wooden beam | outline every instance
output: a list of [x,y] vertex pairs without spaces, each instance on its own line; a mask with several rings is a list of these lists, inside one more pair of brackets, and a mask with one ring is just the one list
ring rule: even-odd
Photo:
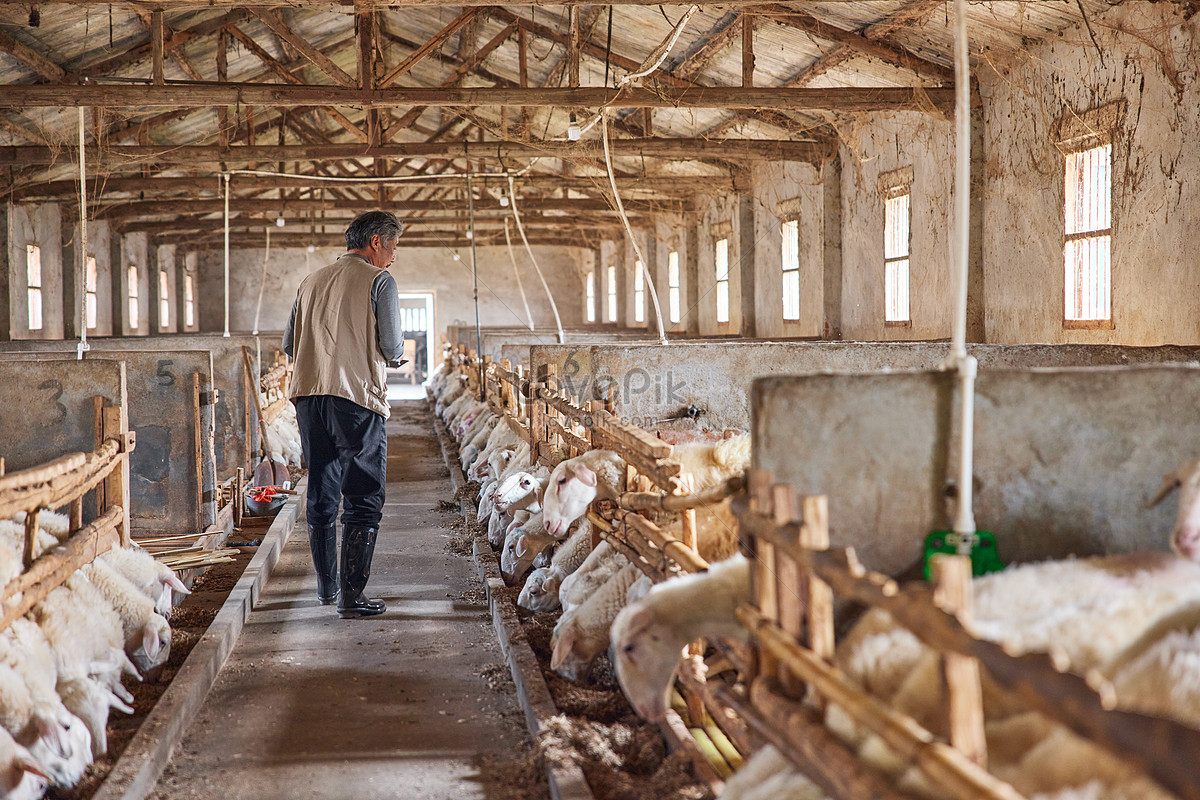
[[759,87],[690,87],[626,88],[619,94],[613,89],[600,87],[515,89],[507,88],[397,88],[368,91],[328,86],[288,86],[255,84],[211,85],[168,85],[162,86],[99,85],[77,86],[27,85],[6,86],[0,96],[0,108],[65,107],[164,107],[179,108],[227,105],[289,107],[314,105],[469,107],[504,105],[597,107],[613,105],[625,108],[645,107],[755,109],[764,106],[776,108],[853,112],[913,110],[950,111],[953,107],[953,88],[893,87],[851,87],[786,89]]
[[0,50],[9,54],[27,66],[44,79],[58,83],[63,81],[66,75],[66,71],[40,52],[22,43],[0,28]]
[[737,35],[742,32],[741,22],[743,15],[736,13],[730,18],[722,18],[699,39],[704,43],[699,49],[690,54],[671,71],[671,75],[680,80],[689,81],[701,73],[715,57],[732,43]]
[[755,18],[751,15],[743,15],[741,19],[742,37],[742,87],[752,87],[754,83],[753,76],[755,67],[754,44],[754,36]]
[[[357,144],[247,145],[224,148],[214,145],[183,145],[172,147],[153,145],[108,145],[98,151],[89,147],[88,163],[107,169],[131,168],[147,163],[192,165],[201,163],[287,161],[322,161],[352,159],[364,157],[388,158],[436,157],[489,159],[541,157],[583,159],[596,158],[601,146],[595,139],[576,142],[555,141],[519,142],[477,142],[459,141],[386,144],[367,150]],[[719,140],[652,138],[634,139],[611,140],[610,151],[617,157],[628,156],[692,160],[714,158],[740,160],[777,160],[818,162],[830,158],[834,151],[833,144],[776,140],[736,139]],[[0,148],[0,165],[25,166],[54,164],[61,155],[53,148],[20,145]]]
[[[527,237],[531,245],[597,247],[602,240],[619,236],[622,228],[614,226],[610,229],[599,231],[589,228],[582,231],[563,231],[551,233],[533,233]],[[424,247],[445,252],[446,248],[469,248],[472,242],[460,231],[439,230],[401,236],[397,243],[400,248]],[[302,249],[311,244],[321,247],[344,247],[345,239],[342,233],[316,234],[312,236],[306,233],[271,235],[272,247]],[[154,237],[153,242],[178,244],[184,251],[218,249],[223,246],[223,234],[218,232],[206,237],[191,237],[182,243],[167,233],[166,238]],[[265,244],[265,233],[230,233],[230,245],[238,249],[262,249]],[[499,233],[476,236],[475,244],[480,247],[505,247],[504,234]],[[449,253],[446,257],[449,265]]]
[[256,17],[284,40],[294,47],[302,54],[343,87],[353,87],[357,83],[331,60],[328,56],[305,39],[294,32],[275,11],[264,9],[255,9],[251,12]]
[[[95,219],[114,220],[173,214],[196,214],[219,213],[223,210],[224,199],[196,199],[192,200],[162,200],[115,203],[95,213]],[[237,212],[282,214],[289,217],[299,217],[302,212],[325,210],[361,211],[361,203],[356,201],[325,199],[277,199],[251,200],[230,198],[229,205],[231,212]],[[520,201],[522,210],[616,213],[605,199],[525,198]],[[629,200],[624,202],[628,211],[670,211],[679,212],[690,210],[690,204],[664,200],[653,201]],[[414,201],[406,204],[405,210],[464,211],[468,209],[467,200],[456,200],[442,201]]]
[[[224,230],[223,218],[187,216],[169,221],[151,221],[137,220],[120,224],[114,229],[119,233],[143,232],[158,234],[169,232],[189,232],[210,233]],[[600,229],[621,230],[611,218],[605,219],[600,216],[577,213],[566,219],[560,216],[523,215],[522,222],[527,230],[572,228],[582,225]],[[411,213],[407,202],[396,202],[395,206],[404,217],[407,225],[461,225],[465,221],[461,215],[445,216]],[[274,218],[231,216],[230,231],[260,230],[266,227],[275,227]],[[482,216],[477,208],[476,230],[496,229],[503,230],[505,218],[497,216]],[[289,218],[283,230],[291,234],[307,225],[308,217]],[[339,217],[325,216],[326,223],[347,226],[357,214],[349,213]],[[355,201],[358,211],[362,210],[364,201]]]
[[913,70],[917,74],[944,82],[953,82],[953,70],[925,59],[901,47],[870,39],[858,33],[833,26],[808,14],[796,12],[785,5],[775,5],[758,7],[748,12],[761,15],[785,25],[823,39],[852,47],[861,53],[879,58],[889,63]]
[[156,9],[151,12],[150,28],[151,48],[151,79],[154,84],[161,86],[164,82],[164,32],[163,13],[161,9]]
[[380,90],[390,86],[396,79],[410,70],[431,52],[439,47],[465,24],[472,19],[476,12],[476,8],[467,8],[457,17],[444,27],[419,49],[387,73],[378,81],[377,86]]
[[571,5],[568,9],[568,40],[566,57],[567,63],[568,85],[572,88],[579,88],[580,46],[580,33],[579,8]]
[[[136,64],[151,56],[151,43],[148,33],[146,38],[122,52],[117,53],[102,61],[91,64],[72,72],[69,80],[77,80],[81,78],[102,76]],[[170,39],[163,42],[164,53],[168,54],[185,43],[196,38],[213,34],[228,24],[241,21],[249,16],[249,11],[242,9],[232,9],[227,15],[214,19],[209,19],[191,28],[173,31]],[[175,9],[174,2],[170,6]]]

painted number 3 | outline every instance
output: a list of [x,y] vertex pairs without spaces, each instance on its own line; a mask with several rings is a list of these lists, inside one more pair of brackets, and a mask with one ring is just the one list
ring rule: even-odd
[[51,394],[48,400],[53,403],[55,410],[52,417],[43,422],[41,426],[45,427],[62,422],[67,416],[67,409],[59,400],[64,392],[63,387],[60,381],[53,379],[48,379],[39,384],[39,389],[46,390],[50,390]]

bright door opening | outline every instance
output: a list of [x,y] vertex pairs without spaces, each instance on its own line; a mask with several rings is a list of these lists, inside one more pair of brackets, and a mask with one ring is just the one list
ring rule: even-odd
[[404,358],[409,361],[399,369],[388,369],[388,399],[421,399],[425,397],[424,383],[428,381],[432,368],[432,349],[428,344],[434,340],[434,313],[435,295],[431,292],[402,292],[398,293],[401,323],[405,340]]

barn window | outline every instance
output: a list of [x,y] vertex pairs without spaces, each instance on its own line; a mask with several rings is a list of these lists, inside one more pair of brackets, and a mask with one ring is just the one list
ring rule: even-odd
[[98,323],[97,264],[95,257],[90,256],[86,258],[84,278],[85,304],[85,319],[87,330],[95,329]]
[[164,269],[159,269],[159,291],[160,303],[159,322],[160,330],[167,330],[170,326],[169,280],[167,271]]
[[594,271],[589,271],[586,275],[585,287],[586,299],[586,320],[591,323],[596,321],[596,284]]
[[677,251],[671,251],[668,255],[668,272],[669,306],[670,321],[677,324],[681,318],[680,278],[679,255]]
[[799,320],[800,290],[799,227],[798,220],[790,220],[781,223],[782,247],[782,296],[784,320]]
[[728,238],[721,238],[716,241],[715,250],[716,282],[716,300],[717,304],[716,319],[717,323],[726,323],[730,322],[729,311],[729,255]]
[[636,322],[644,322],[646,317],[645,308],[645,297],[646,289],[644,265],[640,260],[636,262],[634,284],[634,314]]
[[1111,141],[1098,146],[1066,153],[1065,158],[1064,327],[1112,327],[1111,286]]
[[194,277],[190,274],[185,274],[184,279],[184,310],[185,324],[188,328],[195,326]]
[[607,317],[609,322],[617,322],[617,279],[615,266],[607,266],[608,276],[608,283],[607,290],[608,302]]
[[136,265],[130,265],[127,269],[127,275],[128,323],[129,329],[137,329],[139,326],[139,296],[138,269]]
[[28,327],[30,331],[41,330],[43,325],[42,271],[39,245],[26,245],[26,259],[28,310]]
[[887,191],[884,203],[885,326],[907,326],[911,324],[909,303],[910,293],[910,252],[911,186],[907,184],[893,187]]

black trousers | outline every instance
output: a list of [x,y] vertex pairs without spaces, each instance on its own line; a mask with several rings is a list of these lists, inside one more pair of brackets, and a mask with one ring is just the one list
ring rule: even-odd
[[387,442],[384,417],[344,398],[326,395],[298,397],[295,402],[302,449],[308,468],[307,520],[310,525],[324,527],[334,523],[341,505],[343,526],[379,527],[386,489]]

